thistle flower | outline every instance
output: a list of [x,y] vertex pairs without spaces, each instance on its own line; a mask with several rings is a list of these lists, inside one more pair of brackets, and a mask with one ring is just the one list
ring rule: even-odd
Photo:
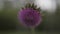
[[27,5],[18,12],[18,18],[21,23],[25,26],[30,27],[35,27],[39,24],[40,24],[42,19],[40,11],[41,11],[40,8],[35,8],[38,7],[33,4],[35,3],[32,4],[28,3]]

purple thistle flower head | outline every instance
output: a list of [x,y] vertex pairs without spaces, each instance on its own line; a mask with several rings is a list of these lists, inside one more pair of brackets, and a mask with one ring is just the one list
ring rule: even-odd
[[42,19],[41,15],[39,11],[39,7],[38,9],[35,8],[37,7],[33,5],[35,4],[30,5],[32,4],[28,4],[24,7],[26,8],[24,8],[18,12],[18,18],[21,23],[25,26],[30,27],[35,27],[39,24],[40,24]]

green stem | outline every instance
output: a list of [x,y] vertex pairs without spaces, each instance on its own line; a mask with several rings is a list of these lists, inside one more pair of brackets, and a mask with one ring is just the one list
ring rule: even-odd
[[35,32],[34,28],[31,28],[31,30],[32,34],[35,34]]

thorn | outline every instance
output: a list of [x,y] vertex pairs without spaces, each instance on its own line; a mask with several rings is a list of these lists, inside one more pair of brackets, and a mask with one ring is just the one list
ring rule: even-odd
[[41,11],[40,7],[36,10]]
[[29,2],[28,7],[31,8],[31,4]]
[[24,9],[23,7],[22,9]]
[[28,4],[27,3],[25,7],[27,8],[30,8],[31,6],[31,4],[29,3]]
[[31,7],[32,8],[34,8],[34,2]]

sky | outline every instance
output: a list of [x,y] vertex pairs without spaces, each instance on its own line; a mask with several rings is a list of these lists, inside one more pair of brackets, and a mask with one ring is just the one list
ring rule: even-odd
[[[12,2],[14,8],[18,8],[16,7],[21,8],[22,7],[27,3],[33,3],[33,2],[38,6],[36,7],[41,7],[42,10],[50,10],[48,11],[53,10],[55,10],[57,5],[56,4],[57,1],[58,5],[60,5],[60,0],[7,0],[11,2]],[[4,5],[3,0],[0,0],[0,9],[2,9]]]
[[57,5],[56,4],[56,0],[35,0],[35,4],[43,10],[49,11],[50,12],[54,12],[56,9]]

